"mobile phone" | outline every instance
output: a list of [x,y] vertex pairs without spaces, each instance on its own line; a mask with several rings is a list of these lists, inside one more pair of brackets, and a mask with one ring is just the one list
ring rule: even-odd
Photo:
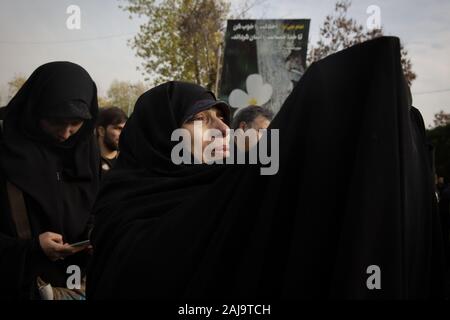
[[77,242],[69,245],[72,247],[77,247],[86,246],[90,244],[90,240],[85,240],[83,241]]

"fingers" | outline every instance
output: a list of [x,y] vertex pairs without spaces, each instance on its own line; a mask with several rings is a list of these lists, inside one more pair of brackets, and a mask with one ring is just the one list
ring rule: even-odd
[[52,241],[62,245],[63,243],[63,239],[62,235],[55,233],[51,232],[47,232],[47,235],[48,239]]
[[68,246],[70,247],[70,251],[72,255],[73,254],[86,250],[87,246],[87,245],[85,246],[74,247]]
[[50,260],[53,261],[64,259],[66,257],[87,249],[89,250],[89,245],[74,247],[68,244],[69,243],[64,243],[62,235],[52,232],[46,232],[38,236],[41,247]]
[[58,254],[67,256],[76,253],[78,248],[74,248],[72,247],[68,244],[60,245],[61,244],[56,244],[54,248],[55,248],[55,250]]
[[55,249],[60,255],[67,256],[72,255],[74,254],[85,250],[88,249],[88,245],[83,246],[73,247],[66,243],[67,244],[61,245],[57,244],[55,247]]

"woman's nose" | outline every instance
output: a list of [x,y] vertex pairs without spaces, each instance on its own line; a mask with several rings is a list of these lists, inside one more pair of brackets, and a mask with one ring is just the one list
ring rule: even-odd
[[62,138],[66,139],[70,138],[71,135],[73,135],[73,128],[71,126],[67,126],[62,129],[64,130],[61,130],[60,135]]
[[216,129],[217,129],[221,132],[224,137],[227,135],[229,128],[222,120],[218,119],[216,122]]

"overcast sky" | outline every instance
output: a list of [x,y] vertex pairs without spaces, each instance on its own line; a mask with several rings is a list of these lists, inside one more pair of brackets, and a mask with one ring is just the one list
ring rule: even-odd
[[[143,76],[136,69],[141,62],[127,44],[127,40],[138,32],[141,21],[134,19],[130,20],[127,13],[122,11],[118,6],[127,2],[120,0],[0,0],[0,91],[1,103],[6,103],[6,94],[7,82],[16,75],[23,75],[27,77],[40,65],[49,61],[66,60],[78,63],[87,69],[98,85],[100,94],[104,95],[112,80],[143,81]],[[399,36],[407,49],[412,60],[414,70],[418,76],[412,87],[414,103],[421,111],[427,125],[432,123],[433,115],[441,109],[450,113],[450,0],[354,0],[349,15],[365,26],[368,15],[365,10],[371,5],[377,5],[381,10],[381,22],[386,34]],[[320,26],[325,16],[333,11],[335,0],[258,0],[259,4],[248,12],[249,18],[311,18],[310,40],[313,44],[317,41]],[[69,15],[65,12],[70,5],[78,5],[81,10],[81,30],[69,30],[65,25]],[[234,12],[237,12],[242,0],[232,0]]]

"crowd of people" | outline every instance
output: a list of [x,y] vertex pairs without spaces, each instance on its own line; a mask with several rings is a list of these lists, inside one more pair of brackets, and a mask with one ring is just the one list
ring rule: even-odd
[[[392,56],[399,57],[399,49],[395,38],[380,38],[326,59],[310,67],[275,119],[271,110],[251,105],[234,114],[229,106],[203,87],[186,82],[172,81],[150,89],[139,98],[130,119],[119,107],[98,108],[96,83],[81,66],[68,62],[51,62],[37,68],[6,107],[0,108],[0,270],[5,276],[0,286],[1,299],[209,298],[297,298],[320,297],[367,298],[445,298],[445,278],[448,267],[450,189],[440,180],[433,186],[432,169],[419,117],[409,101],[399,60],[391,64]],[[259,176],[256,170],[261,164],[237,166],[197,164],[175,165],[170,157],[173,144],[171,133],[179,127],[194,131],[194,122],[200,122],[204,128],[219,130],[226,138],[228,129],[280,130],[280,172],[274,177]],[[380,265],[382,286],[379,292],[366,288],[366,268],[374,264]],[[318,92],[338,73],[342,65],[350,69],[335,91],[324,94]],[[72,265],[80,268],[81,286],[68,287],[68,270]],[[374,70],[362,73],[360,63],[367,64],[374,63]],[[378,77],[376,63],[390,73]],[[358,86],[352,94],[339,86]],[[349,130],[355,124],[350,117],[359,120],[361,128]],[[320,179],[328,176],[327,187]],[[399,135],[395,128],[408,131]],[[397,96],[391,95],[394,86]]]
[[[99,182],[113,167],[119,154],[119,138],[128,118],[124,111],[118,107],[98,108],[95,85],[86,71],[76,64],[65,62],[53,62],[39,67],[7,106],[0,109],[2,118],[1,145],[2,222],[1,227],[2,270],[12,274],[4,284],[5,290],[1,291],[4,298],[42,299],[43,289],[50,283],[59,298],[84,298],[83,289],[75,293],[66,289],[67,267],[74,264],[82,267],[84,275],[88,256],[92,249],[92,245],[70,246],[87,238],[92,226],[90,215],[94,199],[98,191]],[[272,112],[257,106],[248,106],[235,119],[240,128],[266,129],[272,117]],[[192,112],[186,116],[208,117],[217,104],[213,95],[204,91],[211,104]],[[218,119],[222,126],[228,128],[229,122]],[[230,113],[227,104],[224,112]]]

